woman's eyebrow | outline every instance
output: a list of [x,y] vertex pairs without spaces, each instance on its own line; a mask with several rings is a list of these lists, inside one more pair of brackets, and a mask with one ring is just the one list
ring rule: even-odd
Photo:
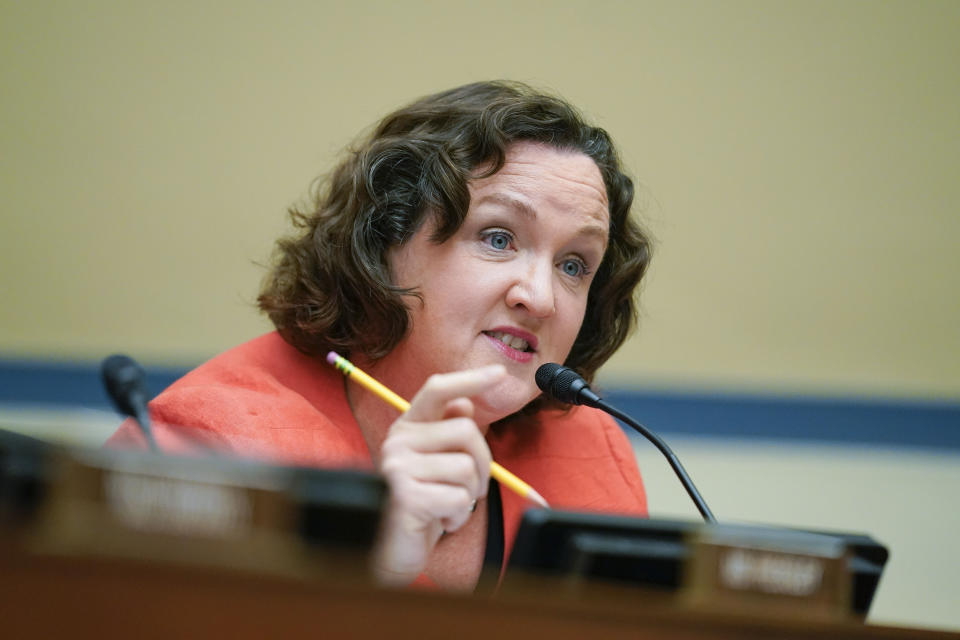
[[486,194],[480,197],[477,201],[477,205],[490,203],[500,205],[514,210],[523,215],[533,219],[537,219],[537,212],[529,203],[521,199],[506,193],[499,192],[499,193]]
[[[536,209],[527,202],[508,193],[498,192],[496,193],[486,194],[477,199],[476,203],[478,206],[484,204],[494,204],[503,206],[520,214],[524,217],[535,221],[538,217]],[[597,219],[596,224],[589,222],[578,229],[577,234],[583,236],[595,236],[600,239],[605,251],[609,238],[609,229]],[[591,220],[595,219],[591,215]]]

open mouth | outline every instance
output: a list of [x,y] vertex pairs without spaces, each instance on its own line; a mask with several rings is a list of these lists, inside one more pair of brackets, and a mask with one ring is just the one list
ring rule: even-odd
[[503,343],[505,345],[516,350],[524,352],[533,353],[534,349],[530,347],[529,343],[522,338],[511,334],[499,331],[484,331],[483,333],[488,336]]

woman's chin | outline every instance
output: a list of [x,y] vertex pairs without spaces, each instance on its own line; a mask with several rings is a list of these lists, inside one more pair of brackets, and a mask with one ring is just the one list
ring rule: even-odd
[[475,419],[478,425],[485,430],[487,426],[519,411],[539,395],[539,391],[521,389],[519,384],[515,381],[508,381],[509,385],[500,385],[496,388],[474,399]]

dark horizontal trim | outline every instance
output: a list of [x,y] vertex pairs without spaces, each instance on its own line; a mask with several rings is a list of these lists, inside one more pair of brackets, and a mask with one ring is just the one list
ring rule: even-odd
[[758,438],[782,440],[901,447],[913,447],[960,451],[960,403],[883,398],[789,396],[751,394],[630,390],[607,391],[605,400],[640,421],[654,432],[662,433],[754,439]]
[[[606,399],[656,432],[665,434],[852,444],[919,448],[960,451],[960,403],[878,398],[833,398],[732,393],[717,393],[613,389],[605,392]],[[98,366],[93,364],[0,359],[0,404],[68,409],[73,406],[108,410],[111,406],[101,384]],[[186,372],[188,368],[150,367],[147,384],[152,392],[159,392]]]
[[[103,386],[98,364],[54,361],[0,360],[0,403],[20,406],[31,405],[42,405],[47,408],[55,407],[68,408],[72,406],[97,409],[112,409],[112,404]],[[190,367],[150,367],[147,376],[147,384],[152,397],[167,387],[188,371]]]

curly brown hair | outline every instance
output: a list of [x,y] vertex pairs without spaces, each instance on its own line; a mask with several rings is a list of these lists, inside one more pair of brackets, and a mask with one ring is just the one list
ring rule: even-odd
[[[291,208],[289,213],[296,232],[277,241],[273,265],[264,280],[257,302],[287,342],[309,355],[321,355],[332,349],[348,355],[357,351],[375,360],[387,355],[406,335],[410,320],[404,298],[417,292],[392,285],[386,252],[404,242],[418,229],[427,211],[436,212],[437,228],[431,239],[439,244],[452,236],[465,219],[470,202],[468,181],[493,174],[502,167],[508,147],[518,141],[538,142],[562,150],[580,151],[596,162],[606,187],[610,216],[609,245],[590,289],[583,324],[565,363],[591,381],[598,368],[619,348],[636,324],[635,290],[647,269],[652,251],[649,237],[629,214],[635,192],[631,179],[623,173],[615,147],[605,130],[587,124],[572,104],[517,82],[496,81],[470,84],[419,99],[384,118],[315,189],[309,209]],[[538,401],[527,410],[544,406]]]

